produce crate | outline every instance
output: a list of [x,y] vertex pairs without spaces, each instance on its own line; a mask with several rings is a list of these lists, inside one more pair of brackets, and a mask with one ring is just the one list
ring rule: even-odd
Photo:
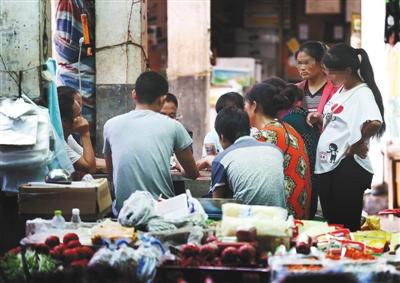
[[225,267],[210,267],[206,266],[194,267],[166,266],[157,267],[157,273],[155,281],[157,283],[175,283],[183,280],[189,283],[206,283],[204,282],[212,283],[232,283],[239,282],[254,283],[269,282],[270,276],[270,272],[269,268]]

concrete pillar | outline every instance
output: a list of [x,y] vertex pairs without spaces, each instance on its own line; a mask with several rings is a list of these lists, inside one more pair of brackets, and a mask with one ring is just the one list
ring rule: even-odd
[[168,0],[167,6],[168,22],[168,66],[167,73],[171,92],[178,96],[179,104],[179,113],[183,115],[181,122],[189,129],[193,131],[194,149],[194,154],[197,159],[201,156],[202,146],[203,139],[206,133],[208,117],[208,100],[210,65],[209,61],[210,53],[210,0],[186,1]]
[[361,45],[367,52],[374,70],[375,79],[381,91],[384,95],[386,91],[385,79],[386,75],[384,73],[386,57],[385,49],[384,36],[385,10],[386,5],[385,1],[363,0],[361,3],[362,22],[361,35]]
[[101,154],[103,143],[103,127],[105,122],[110,118],[129,111],[134,107],[132,103],[131,94],[133,85],[140,73],[144,71],[146,67],[147,53],[147,0],[138,1],[136,0],[121,0],[117,1],[96,1],[96,152]]
[[[0,0],[0,7],[0,96],[7,96],[12,97],[18,95],[18,81],[21,80],[21,86],[22,92],[32,98],[36,98],[40,95],[41,81],[41,67],[45,62],[51,50],[50,45],[51,39],[50,28],[50,2],[37,0],[19,2],[21,1],[6,1]],[[22,79],[18,78],[21,71]]]
[[[382,94],[384,101],[387,96],[387,76],[385,62],[386,64],[386,56],[384,38],[385,8],[386,1],[364,0],[361,3],[361,17],[362,21],[361,34],[361,47],[366,50],[373,68],[376,82]],[[373,185],[381,184],[384,176],[384,160],[381,152],[384,147],[383,137],[381,141],[373,140],[371,143],[370,153],[369,154],[374,171]]]

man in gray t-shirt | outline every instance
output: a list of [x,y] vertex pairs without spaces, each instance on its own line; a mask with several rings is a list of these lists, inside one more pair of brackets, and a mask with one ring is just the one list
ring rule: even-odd
[[183,174],[187,177],[193,179],[197,178],[198,173],[191,149],[192,140],[183,126],[177,121],[158,113],[162,108],[168,89],[168,84],[162,76],[154,72],[145,72],[139,76],[136,82],[133,97],[136,103],[136,110],[113,118],[106,122],[104,129],[104,146],[103,151],[107,164],[108,172],[112,173],[116,197],[115,209],[119,211],[122,207],[124,201],[136,190],[150,191],[154,198],[161,196],[165,198],[174,196],[172,181],[170,173],[170,157],[174,153],[184,169]]
[[216,156],[212,163],[212,183],[211,190],[214,197],[232,197],[243,202],[245,204],[275,206],[286,208],[284,192],[283,154],[279,148],[272,144],[266,143],[261,143],[249,136],[250,130],[249,119],[247,113],[239,109],[235,109],[225,108],[218,113],[215,124],[216,130],[220,138],[224,151]]

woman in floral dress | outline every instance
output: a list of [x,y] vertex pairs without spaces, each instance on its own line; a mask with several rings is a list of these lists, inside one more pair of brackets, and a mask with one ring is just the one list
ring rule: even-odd
[[251,125],[254,129],[252,134],[257,140],[274,144],[280,148],[284,155],[285,194],[288,212],[293,215],[296,219],[307,219],[309,215],[311,196],[311,186],[309,161],[304,142],[300,135],[288,124],[278,120],[277,115],[278,111],[289,108],[290,104],[287,97],[283,96],[277,88],[269,84],[261,83],[253,86],[245,97],[245,109],[249,116]]

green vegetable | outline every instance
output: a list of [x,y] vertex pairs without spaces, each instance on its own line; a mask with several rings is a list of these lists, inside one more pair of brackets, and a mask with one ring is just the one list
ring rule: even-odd
[[[4,257],[0,262],[0,266],[8,280],[13,280],[22,282],[26,280],[23,268],[23,265],[21,253],[15,254],[10,253],[6,253]],[[55,262],[50,256],[41,254],[37,254],[36,252],[31,250],[27,250],[25,254],[26,261],[28,269],[31,274],[39,273],[49,273],[55,271],[57,267]]]
[[55,271],[57,267],[55,262],[50,256],[41,254],[39,256],[38,272],[49,273]]
[[8,252],[0,262],[0,266],[3,271],[5,276],[10,280],[25,280],[25,277],[23,271],[21,255],[20,254],[14,255],[9,253]]

